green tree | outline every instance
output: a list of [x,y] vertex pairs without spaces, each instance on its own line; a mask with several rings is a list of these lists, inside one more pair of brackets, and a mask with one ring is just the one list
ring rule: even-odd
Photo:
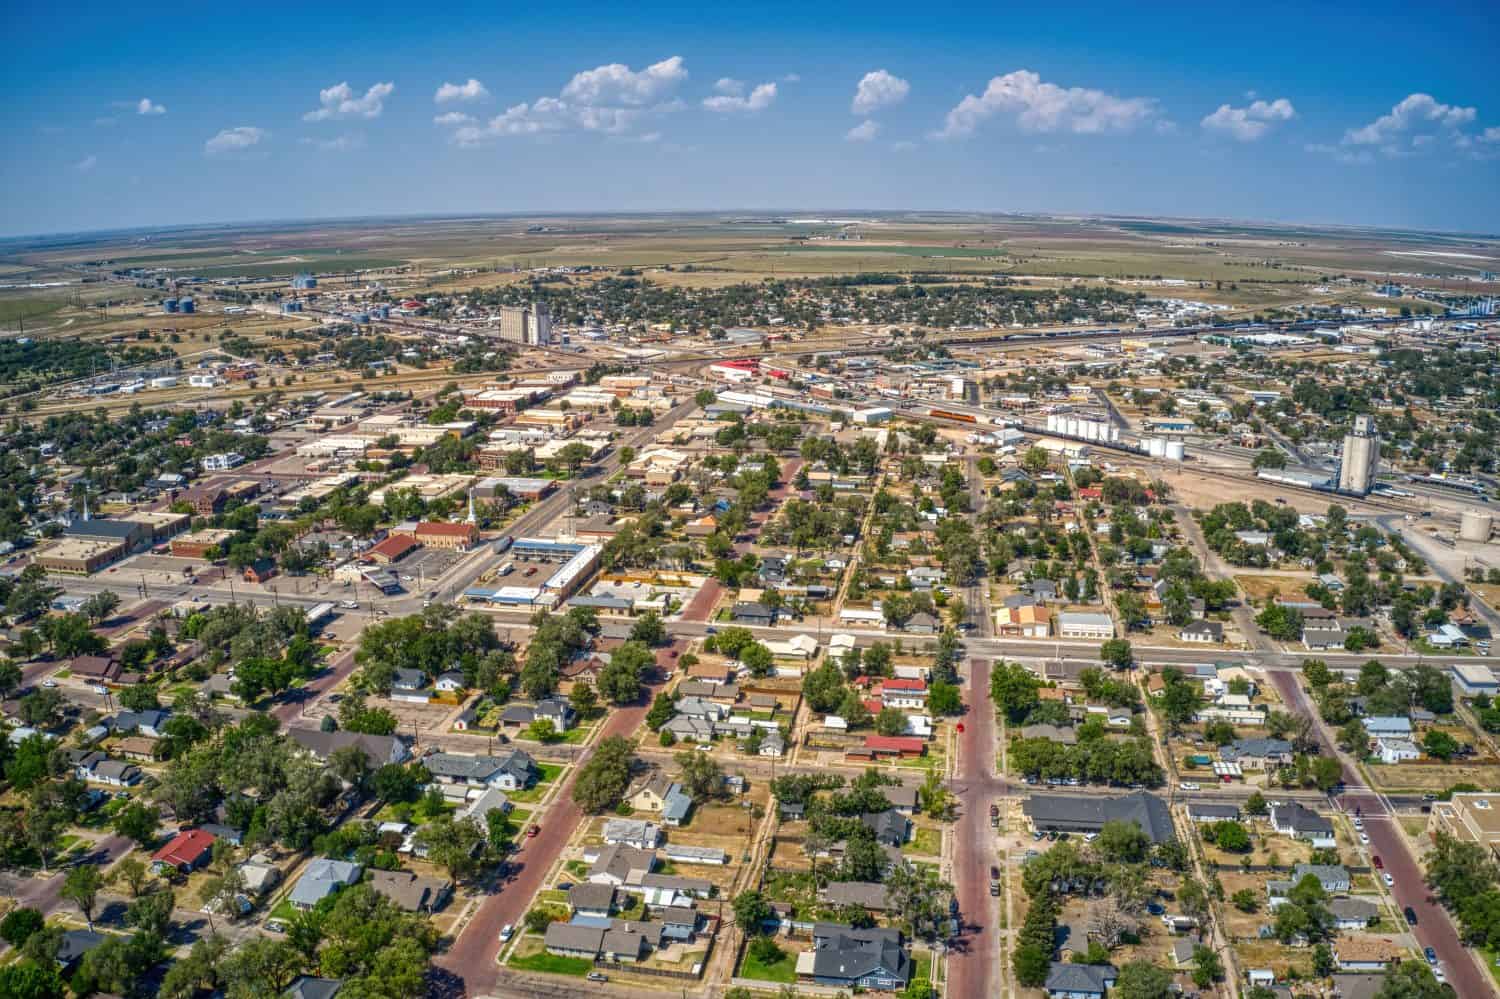
[[1138,823],[1132,821],[1110,820],[1102,826],[1095,846],[1103,857],[1113,862],[1122,863],[1140,863],[1147,859],[1151,846],[1149,839]]
[[669,694],[663,692],[657,694],[646,716],[646,722],[649,728],[654,731],[658,730],[672,718],[675,713],[675,703]]
[[675,759],[681,770],[679,777],[685,791],[696,802],[702,802],[718,796],[722,792],[723,776],[720,767],[708,754],[690,749],[676,754]]
[[736,924],[746,935],[758,935],[764,932],[763,923],[770,919],[772,915],[771,905],[759,891],[745,891],[735,897],[732,904]]
[[1216,824],[1213,831],[1215,841],[1221,849],[1231,852],[1245,852],[1249,850],[1251,845],[1250,837],[1243,825],[1234,821],[1224,821]]
[[1119,969],[1119,976],[1112,994],[1119,999],[1167,999],[1172,981],[1171,972],[1146,960],[1133,960]]
[[136,801],[132,801],[116,813],[114,823],[115,833],[133,840],[142,847],[146,847],[155,842],[158,822],[156,810]]
[[612,736],[601,740],[591,757],[580,767],[573,789],[573,798],[584,810],[594,813],[601,812],[617,803],[628,788],[633,757],[630,743],[622,737]]
[[647,646],[656,646],[664,644],[667,639],[666,629],[659,615],[654,611],[646,611],[633,625],[630,636],[630,640],[642,643]]
[[74,903],[85,919],[90,929],[92,929],[92,917],[97,901],[98,894],[103,885],[103,877],[95,865],[83,864],[69,868],[60,891],[62,897]]
[[1128,668],[1133,662],[1133,650],[1129,641],[1122,639],[1110,639],[1100,644],[1100,660],[1118,668]]

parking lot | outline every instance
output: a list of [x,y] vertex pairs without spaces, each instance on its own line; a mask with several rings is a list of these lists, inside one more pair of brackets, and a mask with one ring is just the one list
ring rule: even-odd
[[424,546],[387,568],[396,574],[409,592],[415,593],[434,583],[465,557],[466,553]]

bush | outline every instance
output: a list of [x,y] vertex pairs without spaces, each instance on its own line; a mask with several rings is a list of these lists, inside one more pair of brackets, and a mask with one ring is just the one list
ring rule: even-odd
[[757,936],[751,941],[748,952],[753,959],[763,965],[769,965],[777,963],[783,958],[784,954],[773,938],[766,936]]
[[44,918],[41,912],[32,908],[20,907],[8,913],[0,923],[0,937],[13,947],[19,949],[32,935],[44,926]]

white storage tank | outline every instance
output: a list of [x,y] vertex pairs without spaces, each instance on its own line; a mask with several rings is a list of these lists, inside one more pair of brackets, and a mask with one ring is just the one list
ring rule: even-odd
[[1165,448],[1165,457],[1171,461],[1180,462],[1184,460],[1185,454],[1185,446],[1183,442],[1179,441],[1167,441]]
[[1459,533],[1459,538],[1465,541],[1483,543],[1488,542],[1493,529],[1494,514],[1484,511],[1469,509],[1462,512]]
[[1148,438],[1146,442],[1148,455],[1152,457],[1160,458],[1165,456],[1165,448],[1166,442],[1164,438]]

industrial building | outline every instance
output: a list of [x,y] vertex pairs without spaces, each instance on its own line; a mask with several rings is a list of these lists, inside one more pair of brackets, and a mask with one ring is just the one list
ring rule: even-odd
[[545,346],[552,344],[552,322],[547,305],[543,302],[537,302],[527,306],[501,306],[499,317],[499,333],[502,340],[526,345]]
[[1373,416],[1361,414],[1355,417],[1351,433],[1344,436],[1337,480],[1337,492],[1362,496],[1368,494],[1374,485],[1378,469],[1380,446],[1375,423]]
[[87,537],[66,537],[39,553],[33,558],[33,563],[50,572],[80,575],[88,575],[120,559],[128,552],[122,541]]

